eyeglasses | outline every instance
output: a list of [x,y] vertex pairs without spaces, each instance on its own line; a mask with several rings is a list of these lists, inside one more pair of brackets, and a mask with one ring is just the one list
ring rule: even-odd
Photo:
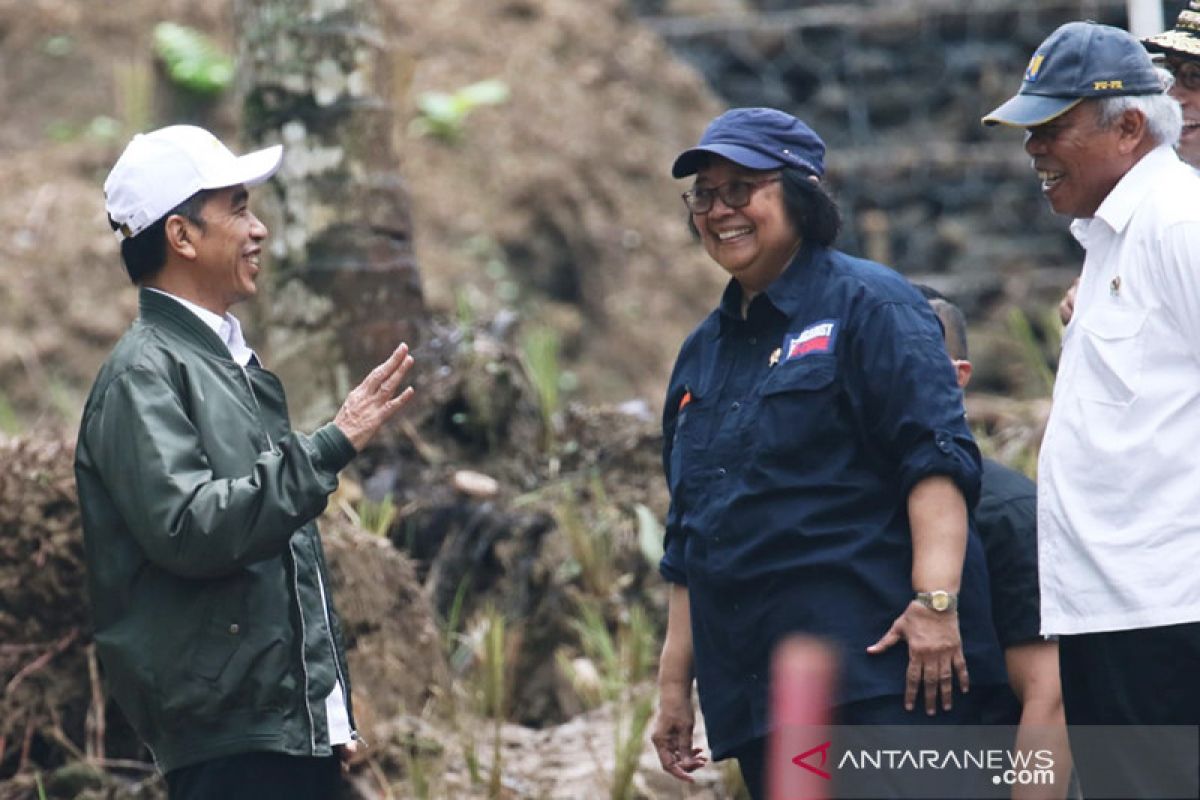
[[693,188],[681,195],[690,212],[694,214],[705,214],[711,210],[717,196],[728,208],[735,209],[742,208],[748,204],[754,191],[766,184],[781,180],[779,175],[756,180],[733,180],[717,186]]
[[1161,65],[1169,71],[1177,84],[1187,91],[1200,91],[1200,61],[1192,60],[1177,60],[1171,59],[1166,61]]

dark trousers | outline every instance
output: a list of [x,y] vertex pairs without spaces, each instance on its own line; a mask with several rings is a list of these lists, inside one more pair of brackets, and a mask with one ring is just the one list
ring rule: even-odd
[[266,752],[250,752],[210,760],[171,771],[165,775],[170,800],[331,800],[338,796],[341,779],[339,760],[336,756],[313,758]]
[[[1132,630],[1061,636],[1059,641],[1061,683],[1068,726],[1140,726],[1121,732],[1098,735],[1084,727],[1070,731],[1071,746],[1084,798],[1092,796],[1164,797],[1163,779],[1171,786],[1199,786],[1197,739],[1148,726],[1200,726],[1200,623],[1184,624]],[[1194,788],[1185,796],[1196,797]],[[1168,796],[1182,796],[1176,790]]]

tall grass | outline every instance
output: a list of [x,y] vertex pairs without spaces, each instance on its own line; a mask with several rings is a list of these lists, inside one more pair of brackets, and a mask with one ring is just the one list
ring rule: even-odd
[[559,667],[568,678],[585,704],[594,707],[604,702],[612,705],[614,720],[614,768],[610,780],[609,800],[630,800],[634,797],[633,782],[655,702],[651,679],[657,659],[657,635],[648,616],[640,605],[634,604],[617,623],[615,635],[610,629],[601,607],[595,600],[584,599],[579,602],[579,615],[572,625],[578,635],[584,660],[583,664],[574,663],[563,649],[556,654]]
[[547,326],[535,326],[520,337],[521,362],[526,374],[536,393],[542,418],[544,437],[543,444],[546,450],[552,449],[556,439],[557,415],[560,409],[560,382],[562,375],[559,361],[560,347],[559,333]]
[[608,520],[585,520],[578,499],[566,498],[554,508],[554,514],[558,527],[564,535],[573,566],[577,568],[581,586],[588,595],[599,597],[609,597],[617,583],[618,571],[615,561],[616,553],[613,527]]
[[[503,792],[503,766],[502,739],[503,727],[509,715],[514,675],[511,665],[516,662],[521,645],[521,634],[519,628],[511,626],[502,612],[492,605],[488,605],[477,616],[462,639],[473,655],[472,664],[466,679],[464,693],[470,698],[476,712],[492,722],[491,737],[491,762],[487,778],[488,798],[499,798]],[[472,783],[478,784],[483,782],[474,729],[459,729],[463,737],[464,757]],[[452,706],[451,712],[458,727],[457,713]]]

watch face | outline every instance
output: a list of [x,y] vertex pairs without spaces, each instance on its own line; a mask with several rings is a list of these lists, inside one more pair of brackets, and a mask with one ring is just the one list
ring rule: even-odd
[[932,593],[931,604],[934,610],[943,611],[949,607],[950,600],[949,595],[945,592],[940,591]]

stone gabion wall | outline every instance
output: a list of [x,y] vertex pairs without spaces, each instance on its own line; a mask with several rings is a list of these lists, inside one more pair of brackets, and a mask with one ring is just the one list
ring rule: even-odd
[[[1067,230],[1067,220],[1053,216],[1041,196],[1018,130],[982,128],[979,118],[1016,91],[1029,58],[1038,43],[1063,22],[1087,18],[1119,26],[1126,25],[1126,0],[910,0],[906,2],[836,2],[632,0],[641,17],[702,73],[729,106],[772,105],[806,119],[829,144],[829,177],[847,220],[840,243],[844,249],[880,260],[957,297],[969,314],[979,314],[1002,299],[1035,306],[1056,298],[1078,269],[1082,254]],[[1173,21],[1182,3],[1164,3],[1164,20]]]

